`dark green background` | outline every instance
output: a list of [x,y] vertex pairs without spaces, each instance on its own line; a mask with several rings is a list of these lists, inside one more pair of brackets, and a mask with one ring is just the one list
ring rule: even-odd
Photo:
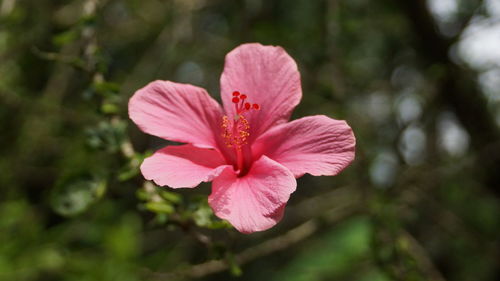
[[[74,0],[2,0],[0,9],[0,280],[166,280],[189,279],[198,274],[204,280],[457,280],[500,280],[500,139],[498,130],[499,96],[498,78],[486,86],[484,80],[499,73],[500,61],[471,62],[464,39],[476,33],[466,27],[480,20],[495,23],[499,18],[480,0],[459,0],[444,14],[431,9],[422,0],[317,0],[243,1],[203,0]],[[145,184],[137,168],[144,157],[167,143],[140,132],[127,116],[127,101],[134,91],[155,79],[191,83],[205,88],[219,100],[219,79],[226,53],[246,41],[281,46],[297,61],[302,77],[303,99],[292,118],[321,114],[348,121],[358,139],[356,161],[337,177],[312,177],[307,175],[298,180],[298,189],[292,196],[283,221],[269,231],[244,236],[213,217],[205,202],[210,190],[208,183],[195,190],[170,191]],[[210,263],[213,258],[223,262]]]

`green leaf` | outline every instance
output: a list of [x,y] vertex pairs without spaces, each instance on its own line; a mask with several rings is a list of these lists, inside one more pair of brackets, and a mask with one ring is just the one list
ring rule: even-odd
[[192,218],[197,226],[206,228],[211,229],[215,229],[232,228],[232,226],[228,221],[218,219],[213,213],[212,209],[208,205],[205,200],[199,206],[197,210],[192,213]]
[[174,203],[178,203],[181,201],[181,197],[179,194],[172,192],[163,190],[159,190],[158,194],[164,199],[167,201]]
[[52,198],[52,208],[59,214],[65,216],[72,216],[80,214],[89,208],[91,204],[102,198],[106,190],[106,182],[103,180],[77,180],[77,181],[63,185],[62,187],[56,189]]
[[106,103],[106,102],[101,105],[101,111],[106,114],[114,114],[118,113],[120,109],[118,105],[111,103]]
[[135,167],[126,166],[120,171],[117,177],[119,181],[123,182],[132,178],[139,174],[139,170]]
[[113,153],[119,151],[123,142],[126,137],[126,122],[119,119],[110,121],[103,121],[99,123],[96,127],[90,128],[86,130],[87,142],[92,148],[104,150],[108,152]]
[[120,88],[119,84],[118,84],[111,82],[97,82],[92,85],[95,92],[98,93],[102,95],[114,94],[118,93]]
[[136,196],[141,200],[146,201],[150,199],[151,198],[151,194],[144,189],[141,188],[136,191]]
[[238,263],[237,263],[235,258],[233,254],[228,252],[226,256],[226,260],[228,264],[230,269],[230,273],[234,276],[241,276],[242,274],[242,270]]
[[166,202],[149,202],[145,204],[145,207],[149,210],[153,212],[158,213],[172,214],[175,210],[173,206]]
[[78,34],[79,32],[75,29],[71,29],[67,31],[65,31],[63,32],[58,34],[53,37],[52,42],[56,45],[60,47],[74,41],[78,38]]

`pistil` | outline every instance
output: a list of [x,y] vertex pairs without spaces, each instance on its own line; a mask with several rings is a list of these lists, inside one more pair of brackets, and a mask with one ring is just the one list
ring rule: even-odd
[[243,114],[244,114],[252,110],[258,110],[261,108],[258,104],[246,102],[248,96],[237,91],[232,94],[232,101],[235,108],[235,114],[231,121],[227,116],[223,116],[222,123],[222,128],[223,132],[222,135],[225,141],[226,147],[234,148],[236,159],[236,170],[243,171],[245,167],[245,159],[242,147],[247,144],[247,140],[250,134],[250,127],[249,123]]

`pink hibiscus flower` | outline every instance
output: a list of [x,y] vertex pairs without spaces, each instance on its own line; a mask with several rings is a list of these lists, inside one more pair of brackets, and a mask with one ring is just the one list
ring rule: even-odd
[[129,102],[129,116],[143,132],[186,145],[168,146],[157,151],[142,163],[141,171],[145,178],[159,185],[174,188],[192,188],[203,182],[212,181],[212,191],[207,201],[217,216],[228,221],[240,232],[247,233],[265,230],[275,225],[282,218],[287,201],[296,188],[296,179],[307,173],[316,176],[325,175],[332,176],[337,174],[353,161],[355,153],[355,138],[351,129],[345,122],[320,115],[306,117],[288,122],[290,115],[302,97],[300,77],[296,63],[281,47],[269,46],[254,43],[241,45],[229,53],[226,57],[224,70],[220,80],[223,108],[203,89],[195,86],[167,81],[154,81],[136,92]]

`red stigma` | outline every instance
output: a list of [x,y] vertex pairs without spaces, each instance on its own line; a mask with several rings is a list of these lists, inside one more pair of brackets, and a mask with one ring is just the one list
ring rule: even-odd
[[234,105],[235,109],[235,112],[236,116],[237,116],[252,110],[259,110],[260,106],[256,103],[244,102],[249,98],[246,94],[242,94],[238,91],[234,91],[231,96],[233,96],[231,100]]

